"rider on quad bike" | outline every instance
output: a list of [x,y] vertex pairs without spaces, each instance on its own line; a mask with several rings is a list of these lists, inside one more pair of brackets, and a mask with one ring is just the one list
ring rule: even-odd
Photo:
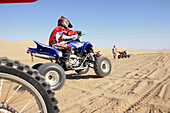
[[73,27],[69,20],[66,18],[62,16],[61,15],[61,19],[60,17],[58,21],[58,26],[54,29],[50,36],[49,42],[49,46],[51,46],[55,48],[56,48],[60,47],[65,49],[65,53],[66,52],[64,56],[65,58],[65,63],[67,67],[70,67],[71,65],[69,62],[71,54],[71,46],[67,44],[62,44],[59,42],[65,41],[69,41],[73,39],[74,38],[68,38],[70,39],[63,38],[63,35],[70,36],[78,34],[78,35],[82,35],[82,32],[80,31],[75,31],[68,29]]

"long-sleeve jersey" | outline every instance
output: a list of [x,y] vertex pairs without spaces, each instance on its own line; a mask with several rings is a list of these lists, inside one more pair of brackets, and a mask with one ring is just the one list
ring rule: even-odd
[[52,44],[59,43],[65,39],[61,36],[65,35],[70,36],[77,34],[77,31],[70,30],[68,29],[63,28],[65,27],[57,26],[53,31],[50,36],[49,42],[49,46],[52,46]]
[[117,52],[117,48],[113,48],[112,51],[112,52],[116,54]]

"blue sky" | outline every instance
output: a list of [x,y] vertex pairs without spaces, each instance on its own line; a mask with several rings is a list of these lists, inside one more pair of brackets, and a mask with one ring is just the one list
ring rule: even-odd
[[57,20],[63,15],[69,19],[73,25],[73,30],[81,30],[86,35],[82,37],[82,40],[88,40],[92,42],[94,46],[101,47],[111,47],[115,45],[119,48],[128,48],[151,49],[170,49],[170,0],[80,0],[39,0],[33,3],[9,4],[0,4],[0,40],[10,40],[14,41],[23,40],[36,40],[42,42],[48,42],[50,34],[57,24]]

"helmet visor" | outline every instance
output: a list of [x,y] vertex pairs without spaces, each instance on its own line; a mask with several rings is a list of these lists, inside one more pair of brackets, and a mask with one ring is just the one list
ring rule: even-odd
[[69,21],[69,23],[68,27],[71,28],[73,27],[71,23]]

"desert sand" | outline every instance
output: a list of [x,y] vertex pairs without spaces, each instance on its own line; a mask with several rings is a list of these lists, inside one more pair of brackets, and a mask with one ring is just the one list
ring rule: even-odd
[[[102,78],[98,78],[92,68],[87,74],[82,75],[78,75],[73,71],[66,71],[67,78],[64,87],[60,90],[55,92],[56,99],[58,100],[58,106],[61,112],[62,113],[92,113],[90,112],[98,113],[121,113],[125,112],[138,113],[170,113],[170,50],[154,49],[138,49],[118,48],[119,51],[126,50],[131,54],[131,58],[123,59],[113,59],[110,47],[96,47],[94,51],[100,51],[105,56],[109,58],[112,64],[112,70],[109,76]],[[34,62],[31,61],[31,56],[26,53],[27,47],[36,47],[33,41],[28,40],[20,41],[10,41],[0,40],[0,57],[4,56],[13,59],[18,60],[23,63],[27,64],[31,66],[37,63],[44,62],[50,62],[47,60],[43,60],[38,58],[34,58]]]

